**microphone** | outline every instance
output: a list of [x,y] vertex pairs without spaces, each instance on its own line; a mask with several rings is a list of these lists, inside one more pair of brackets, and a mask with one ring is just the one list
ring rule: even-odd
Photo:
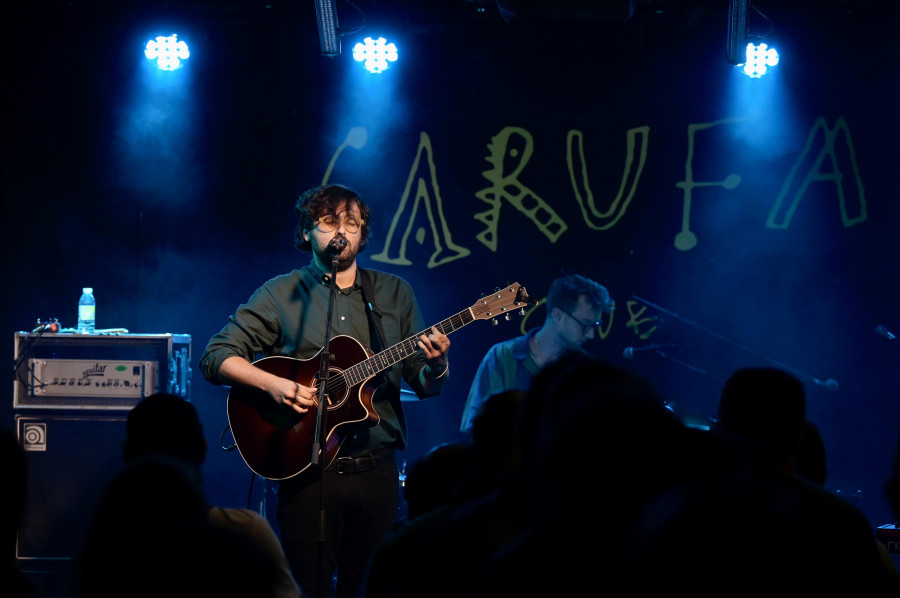
[[677,346],[673,344],[653,344],[640,347],[626,347],[623,351],[622,356],[626,359],[633,359],[634,353],[638,351],[653,350],[659,349],[667,347],[675,348]]
[[895,340],[896,335],[889,330],[883,325],[878,325],[875,329],[876,334],[888,340]]
[[327,253],[333,255],[337,255],[341,253],[347,245],[347,241],[345,238],[335,236],[329,243],[327,247]]
[[813,377],[813,381],[816,385],[823,386],[826,390],[833,391],[838,390],[839,386],[838,382],[830,378],[824,381],[814,378]]

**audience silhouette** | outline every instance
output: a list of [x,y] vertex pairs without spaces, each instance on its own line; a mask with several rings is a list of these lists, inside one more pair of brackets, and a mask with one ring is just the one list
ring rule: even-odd
[[474,466],[470,475],[461,480],[457,487],[453,500],[454,504],[461,504],[499,491],[520,468],[520,449],[518,437],[518,429],[525,392],[517,389],[506,389],[498,392],[488,397],[476,410],[471,420],[470,431],[474,455]]
[[[683,425],[648,381],[629,371],[575,351],[542,369],[518,401],[486,403],[480,414],[494,433],[481,437],[476,417],[472,437],[479,469],[483,469],[485,438],[506,438],[506,454],[496,446],[487,451],[501,467],[478,483],[475,473],[458,485],[451,502],[429,513],[430,520],[391,563],[389,587],[370,588],[369,597],[547,595],[582,592],[585,587],[618,595],[647,595],[654,592],[685,591],[706,596],[781,591],[830,591],[845,587],[860,595],[891,593],[898,589],[896,571],[881,551],[873,530],[860,509],[823,488],[826,475],[824,444],[816,426],[806,419],[806,399],[802,381],[777,368],[745,368],[736,370],[722,387],[716,427],[709,432]],[[900,473],[887,489],[900,499]],[[505,435],[512,420],[515,441]]]
[[[645,378],[581,352],[569,352],[539,371],[527,391],[507,390],[488,397],[473,417],[471,442],[438,444],[410,467],[404,486],[407,512],[373,556],[359,598],[384,598],[561,594],[580,592],[586,587],[623,596],[688,591],[695,595],[752,594],[767,592],[823,592],[845,587],[856,595],[890,594],[900,589],[897,574],[860,509],[823,488],[827,474],[824,443],[817,427],[806,419],[806,394],[801,380],[779,368],[753,367],[736,369],[721,388],[716,423],[710,432],[684,426]],[[200,471],[207,449],[196,411],[187,401],[170,395],[156,395],[141,402],[130,414],[123,454],[127,467],[112,483],[104,497],[85,546],[77,596],[300,596],[275,536],[265,520],[245,509],[211,509],[203,495]],[[886,493],[900,519],[900,443]],[[262,525],[260,537],[247,529]]]
[[472,475],[477,463],[474,448],[470,442],[453,442],[436,445],[409,467],[403,486],[403,495],[406,506],[405,520],[410,521],[449,503],[463,480]]
[[126,467],[113,481],[102,499],[87,539],[76,578],[77,595],[85,598],[100,596],[196,596],[200,595],[298,597],[302,594],[291,574],[277,537],[267,521],[257,513],[248,509],[212,507],[207,504],[202,488],[201,471],[207,449],[202,426],[194,406],[178,396],[161,393],[143,399],[128,415],[123,452]]
[[519,440],[522,448],[522,487],[529,488],[530,524],[482,563],[473,585],[474,596],[581,593],[585,587],[612,592],[622,590],[618,581],[627,537],[643,506],[672,482],[680,461],[677,454],[687,431],[648,382],[629,371],[574,351],[539,372],[526,394]]
[[395,587],[406,570],[405,564],[411,553],[426,535],[444,519],[446,510],[451,508],[453,499],[462,480],[470,476],[475,468],[475,453],[471,443],[464,441],[437,445],[410,466],[404,484],[403,493],[406,504],[406,514],[396,522],[394,530],[383,539],[372,556],[362,581],[359,597],[378,598],[392,596],[396,591]]
[[900,517],[900,428],[898,431],[890,472],[884,486],[885,495],[889,508],[894,519],[893,523],[880,526],[877,531],[877,536],[882,542],[888,554],[900,554]]
[[[440,503],[434,501],[428,511],[412,506],[415,516],[386,538],[373,556],[362,595],[371,598],[422,595],[448,595],[466,587],[462,581],[475,569],[470,563],[481,558],[481,553],[492,551],[499,540],[482,537],[488,529],[499,538],[505,539],[511,533],[507,528],[518,515],[510,511],[511,521],[495,517],[493,510],[499,501],[498,496],[505,474],[517,463],[515,433],[523,392],[518,390],[505,390],[490,396],[478,407],[472,421],[472,443],[437,447],[421,460],[407,478],[407,490],[414,498],[417,486],[437,476],[447,475],[451,484],[441,484]],[[432,557],[440,559],[446,556],[454,565],[455,574],[447,578],[441,564],[427,561]],[[439,460],[433,457],[463,452],[464,469],[444,458]],[[470,532],[473,520],[484,527],[476,533]],[[425,564],[420,563],[424,554]]]
[[795,471],[798,476],[824,487],[826,483],[828,471],[827,466],[827,456],[824,441],[818,427],[806,419],[803,426],[803,430],[795,460]]
[[680,435],[686,431],[646,380],[580,352],[569,352],[539,371],[527,392],[493,394],[482,405],[473,421],[472,438],[479,464],[476,474],[461,483],[451,505],[434,514],[428,530],[418,536],[393,574],[394,582],[386,597],[431,596],[527,595],[581,592],[587,583],[597,588],[597,575],[613,588],[627,534],[645,502],[665,488],[676,469],[667,458],[678,448]]
[[632,542],[625,586],[638,593],[679,590],[718,596],[725,588],[752,595],[778,588],[780,592],[828,592],[840,588],[851,589],[855,595],[873,595],[897,591],[895,571],[883,559],[872,528],[860,510],[817,484],[797,475],[797,455],[808,424],[805,419],[806,399],[802,381],[778,368],[753,367],[736,370],[721,389],[716,430],[707,438],[708,450],[729,456],[730,466],[711,470],[687,484],[674,485],[647,509]]
[[897,441],[893,458],[892,467],[889,477],[885,485],[886,494],[890,508],[895,519],[900,523],[900,429],[898,429]]

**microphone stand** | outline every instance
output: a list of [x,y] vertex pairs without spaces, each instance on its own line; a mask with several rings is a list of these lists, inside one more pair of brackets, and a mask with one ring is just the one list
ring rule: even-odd
[[653,350],[653,352],[664,358],[669,360],[698,374],[709,377],[719,383],[724,383],[724,381],[712,375],[708,371],[695,366],[681,360],[675,358],[661,350],[663,345]]
[[828,390],[834,391],[838,389],[839,385],[836,381],[830,378],[824,381],[799,371],[779,362],[725,337],[696,323],[637,296],[632,295],[632,298],[639,302],[656,309],[719,340],[729,344],[741,350],[758,357],[777,367],[789,372],[800,378],[804,378],[819,386],[823,386]]
[[328,399],[327,388],[330,366],[335,357],[329,352],[333,312],[337,287],[336,280],[339,255],[343,248],[343,245],[339,251],[332,250],[331,273],[329,284],[329,301],[325,331],[325,338],[320,360],[318,379],[316,432],[312,447],[311,464],[319,470],[319,500],[320,504],[319,521],[319,532],[317,552],[317,598],[326,598],[330,593],[331,580],[326,578],[324,567],[325,559],[325,501],[324,490],[325,478],[324,474],[327,464],[323,463],[325,456],[324,451],[327,441],[325,437]]

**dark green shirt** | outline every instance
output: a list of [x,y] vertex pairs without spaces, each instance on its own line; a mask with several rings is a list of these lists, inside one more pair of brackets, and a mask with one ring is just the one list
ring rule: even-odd
[[[323,272],[312,261],[309,266],[271,279],[256,290],[245,304],[240,305],[223,329],[211,338],[200,361],[200,369],[206,379],[215,384],[226,383],[217,375],[221,364],[227,357],[238,356],[250,361],[269,356],[284,356],[313,361],[317,372],[324,341],[330,289],[322,283]],[[417,351],[385,372],[385,381],[374,394],[373,407],[381,419],[376,426],[360,425],[348,434],[340,451],[340,455],[357,455],[385,447],[406,448],[407,427],[400,400],[401,376],[421,399],[429,395],[422,389],[418,375],[427,362],[421,351]],[[366,270],[371,280],[388,347],[426,331],[424,321],[410,284],[400,277],[375,270]],[[379,344],[370,336],[370,326],[364,303],[359,274],[353,287],[339,290],[336,295],[330,336],[350,336],[369,349]],[[342,367],[354,365],[366,357],[361,347],[359,353],[350,357],[335,354],[335,363]]]

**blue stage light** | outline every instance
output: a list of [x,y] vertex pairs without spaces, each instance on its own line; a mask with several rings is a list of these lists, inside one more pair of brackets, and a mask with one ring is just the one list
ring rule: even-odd
[[395,62],[398,58],[398,51],[395,43],[387,43],[386,39],[382,37],[374,40],[370,37],[366,37],[363,42],[356,44],[353,49],[353,57],[356,61],[361,62],[366,69],[373,73],[379,73],[389,68],[389,62]]
[[746,51],[746,61],[743,67],[744,73],[753,78],[758,78],[767,73],[768,68],[778,64],[779,58],[777,51],[764,43],[758,44],[748,43]]
[[169,71],[175,70],[182,67],[185,61],[190,55],[188,45],[183,41],[177,40],[177,35],[174,34],[170,36],[159,36],[147,42],[144,52],[147,59],[156,61],[156,65],[159,69]]

